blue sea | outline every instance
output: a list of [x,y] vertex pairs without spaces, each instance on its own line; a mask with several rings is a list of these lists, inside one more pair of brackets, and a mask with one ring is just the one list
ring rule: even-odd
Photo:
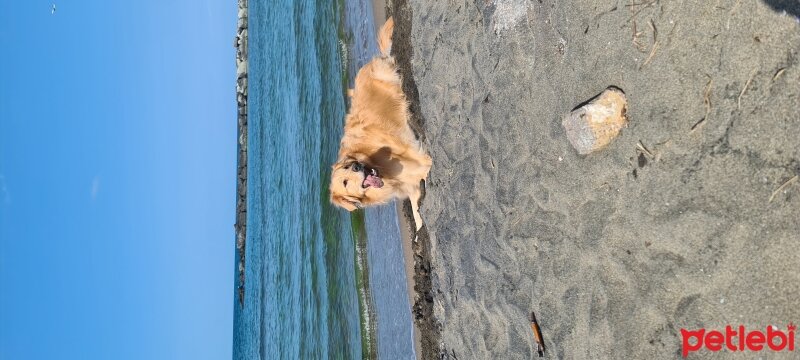
[[376,357],[383,359],[414,359],[412,324],[397,214],[394,204],[353,214],[331,207],[327,190],[331,165],[335,160],[347,107],[344,92],[359,67],[377,53],[370,1],[331,1],[249,0],[249,17],[247,227],[245,254],[244,305],[235,300],[234,317],[233,359],[354,359]]

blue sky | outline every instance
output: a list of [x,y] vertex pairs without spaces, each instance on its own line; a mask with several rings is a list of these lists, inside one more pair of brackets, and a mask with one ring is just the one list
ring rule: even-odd
[[235,144],[236,139],[234,39],[236,23],[236,1],[140,0],[135,1],[57,0],[57,13],[50,15],[51,2],[35,0],[0,0],[0,359],[218,359],[231,357],[234,264]]

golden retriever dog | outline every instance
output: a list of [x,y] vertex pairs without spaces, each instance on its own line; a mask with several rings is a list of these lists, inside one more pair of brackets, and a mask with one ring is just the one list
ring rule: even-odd
[[355,79],[354,89],[350,90],[351,106],[345,120],[344,133],[340,146],[337,162],[333,165],[330,188],[331,203],[350,211],[367,206],[382,204],[394,199],[410,198],[417,228],[422,224],[417,209],[420,193],[420,182],[426,179],[432,164],[431,158],[424,152],[408,124],[409,117],[408,102],[401,88],[401,80],[393,57],[389,56],[394,20],[390,17],[380,30],[378,42],[382,55],[375,58],[360,69]]

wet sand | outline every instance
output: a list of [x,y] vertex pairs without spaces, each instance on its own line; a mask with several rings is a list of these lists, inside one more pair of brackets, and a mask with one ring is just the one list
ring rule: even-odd
[[[527,314],[536,311],[550,358],[649,358],[680,357],[680,329],[717,328],[741,324],[753,330],[772,324],[782,328],[800,316],[800,272],[800,220],[800,87],[798,6],[786,2],[719,0],[706,2],[528,1],[504,0],[458,3],[396,0],[388,7],[396,22],[393,50],[404,78],[404,90],[412,103],[413,127],[435,160],[420,210],[425,224],[412,246],[416,295],[413,310],[421,339],[419,358],[532,358],[536,349]],[[560,122],[563,116],[610,85],[621,88],[628,97],[630,123],[613,143],[600,152],[581,157],[569,144]],[[794,354],[748,353],[739,356],[789,357]],[[707,351],[694,354],[700,358],[724,355]]]
[[[418,232],[415,225],[410,203],[407,199],[399,207],[401,225],[405,224],[407,230],[404,234],[404,248],[411,250],[406,253],[406,267],[408,274],[409,287],[414,287],[410,293],[415,331],[415,346],[417,357],[421,359],[440,359],[440,325],[434,316],[433,290],[431,278],[431,249],[429,236],[425,224]],[[411,66],[411,60],[414,54],[410,39],[412,14],[408,3],[403,0],[387,1],[387,15],[395,18],[395,28],[393,39],[392,52],[397,62],[399,71],[403,78],[403,90],[409,100],[411,117],[410,125],[419,139],[424,143],[426,139],[423,129],[424,119],[421,115],[419,98]],[[424,192],[420,203],[426,201]]]
[[[404,261],[404,267],[406,275],[407,285],[407,289],[409,297],[409,304],[414,304],[417,299],[417,292],[415,291],[414,270],[414,266],[415,262],[413,240],[411,236],[414,228],[412,224],[404,213],[402,202],[396,202],[397,212],[399,216],[399,226],[401,233]],[[414,323],[414,346],[419,358],[419,353],[421,346],[421,335],[418,326]]]
[[[404,267],[406,274],[407,286],[410,304],[415,304],[419,299],[418,293],[415,289],[416,284],[415,277],[415,252],[419,252],[418,245],[415,250],[414,240],[411,235],[416,235],[413,219],[410,212],[404,214],[404,202],[398,200],[395,204],[399,218],[398,223],[401,231],[401,235],[404,259]],[[372,0],[374,21],[376,29],[381,27],[387,18],[387,10],[390,10],[392,6],[391,0],[387,1],[379,0]],[[422,335],[417,324],[418,320],[414,320],[414,347],[419,359],[422,345],[421,341]],[[410,207],[410,203],[406,201],[405,206]]]

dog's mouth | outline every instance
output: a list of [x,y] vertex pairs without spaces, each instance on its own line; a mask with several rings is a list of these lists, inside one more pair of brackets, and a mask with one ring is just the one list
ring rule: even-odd
[[384,185],[382,180],[377,169],[369,167],[363,164],[357,162],[352,165],[352,170],[355,172],[363,172],[364,178],[361,186],[365,189],[371,187],[380,188]]

